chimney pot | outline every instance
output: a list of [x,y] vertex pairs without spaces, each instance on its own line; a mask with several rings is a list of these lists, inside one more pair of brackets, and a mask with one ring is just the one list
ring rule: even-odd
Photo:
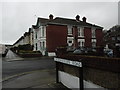
[[83,22],[86,22],[86,17],[84,17],[82,18]]
[[50,21],[51,20],[53,19],[53,15],[51,13],[49,16]]
[[78,21],[80,21],[80,16],[78,14],[76,17],[77,22]]

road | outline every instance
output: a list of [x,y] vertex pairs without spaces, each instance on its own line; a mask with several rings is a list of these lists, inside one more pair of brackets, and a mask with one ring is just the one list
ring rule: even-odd
[[[63,90],[64,87],[65,89],[66,90],[70,90],[65,88],[67,87],[65,87],[61,84],[60,83],[56,83],[56,79],[55,66],[55,61],[54,63],[53,58],[49,57],[32,58],[22,58],[18,56],[11,51],[10,50],[5,58],[3,58],[3,63],[2,61],[3,65],[2,64],[3,68],[2,73],[3,79],[2,86],[2,90],[7,90],[5,89],[10,90],[10,89],[21,90],[33,90],[30,88],[38,88],[38,90],[42,88],[47,88],[51,90],[53,90],[52,88],[54,88],[54,90],[59,90],[57,89],[62,90]],[[61,88],[63,89],[60,89]]]
[[7,58],[3,58],[2,67],[2,77],[4,78],[14,75],[25,72],[28,72],[38,70],[49,69],[53,69],[55,68],[55,64],[53,60],[53,58],[48,58],[44,57],[38,58],[21,58],[15,54],[11,51],[9,51],[6,57]]

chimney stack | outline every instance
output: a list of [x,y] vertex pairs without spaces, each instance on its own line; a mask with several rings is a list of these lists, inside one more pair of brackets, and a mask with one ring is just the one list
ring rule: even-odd
[[86,17],[84,17],[82,18],[83,22],[86,22]]
[[80,21],[80,16],[78,14],[76,17],[76,21]]
[[51,20],[53,19],[53,15],[51,13],[49,16],[50,21]]

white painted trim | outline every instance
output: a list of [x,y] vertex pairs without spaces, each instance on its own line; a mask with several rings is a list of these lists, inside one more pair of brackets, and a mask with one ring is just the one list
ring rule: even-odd
[[85,42],[85,39],[78,39],[78,42],[81,41]]
[[[78,37],[84,37],[84,27],[79,27],[81,26],[77,27],[78,31]],[[79,34],[80,32],[80,36]],[[82,34],[83,32],[83,36]]]
[[67,34],[68,32],[68,35],[72,35],[72,27],[73,26],[69,25],[67,26],[68,30]]
[[[67,87],[72,89],[73,90],[73,89],[78,90],[79,90],[79,78],[77,77],[62,71],[58,71],[59,76],[58,74],[59,78],[59,82],[60,82]],[[83,84],[84,82],[84,88],[101,88],[103,90],[108,90],[104,88],[91,82],[92,81],[86,81],[84,80]]]
[[48,56],[56,56],[55,52],[48,52]]
[[78,46],[82,47],[83,46],[82,43],[83,41],[85,47],[85,39],[78,39],[78,42],[80,42],[80,45]]
[[46,40],[46,37],[40,37],[40,40]]
[[91,42],[96,42],[96,39],[91,39]]
[[74,37],[67,37],[67,39],[74,39]]
[[59,76],[58,74],[59,78],[59,82],[60,82],[64,85],[69,88],[79,88],[79,78],[71,75],[67,73],[60,71],[58,71]]
[[82,67],[82,63],[78,61],[74,61],[65,59],[59,58],[54,58],[54,61],[66,64],[78,67]]
[[96,28],[94,27],[91,28],[92,32],[92,38],[96,38]]
[[[74,42],[74,37],[67,37],[67,42],[68,46],[72,46],[72,45]],[[72,41],[72,43],[69,43],[69,41]]]

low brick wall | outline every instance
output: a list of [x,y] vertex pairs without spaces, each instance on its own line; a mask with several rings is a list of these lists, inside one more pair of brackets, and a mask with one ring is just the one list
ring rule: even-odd
[[[65,54],[67,55],[61,55],[57,57],[67,59],[69,60],[82,61],[83,65],[83,78],[84,80],[93,82],[95,84],[108,89],[120,90],[120,58],[110,58],[98,57],[92,56],[76,55],[69,55]],[[72,66],[61,63],[59,63],[59,70],[62,71],[66,72],[75,76],[79,77],[79,68],[77,67]]]
[[106,57],[92,56],[78,55],[69,55],[66,54],[62,55],[56,57],[67,59],[81,61],[83,62],[83,66],[86,67],[97,68],[98,69],[110,71],[120,73],[120,58],[110,58]]

